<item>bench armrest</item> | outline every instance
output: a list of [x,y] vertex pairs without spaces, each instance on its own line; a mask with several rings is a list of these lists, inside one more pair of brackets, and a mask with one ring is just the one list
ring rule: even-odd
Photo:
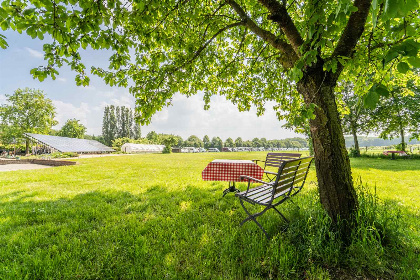
[[270,184],[270,182],[266,182],[249,176],[245,175],[239,175],[240,179],[246,179],[248,180],[248,184],[247,189],[245,195],[245,196],[247,195],[250,188],[251,182],[253,181],[258,182],[264,184]]
[[267,182],[261,180],[245,175],[240,175],[240,177],[239,175],[240,179],[246,179],[250,182],[251,181],[259,182],[260,183],[267,184]]

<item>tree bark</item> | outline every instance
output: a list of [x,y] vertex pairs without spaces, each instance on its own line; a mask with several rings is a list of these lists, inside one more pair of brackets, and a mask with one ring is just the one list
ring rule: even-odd
[[406,145],[404,137],[404,130],[401,124],[400,128],[401,142],[401,150],[404,151],[406,150]]
[[352,133],[354,140],[354,148],[356,151],[356,156],[359,157],[360,155],[360,151],[357,135],[356,125],[353,120],[353,118],[350,122]]
[[297,87],[298,91],[302,94],[307,105],[314,103],[316,106],[315,110],[316,118],[310,121],[310,127],[315,156],[315,163],[318,181],[320,198],[322,204],[335,224],[340,220],[350,221],[354,212],[358,205],[356,193],[353,186],[350,163],[347,151],[345,147],[345,142],[335,99],[334,90],[336,85],[336,81],[329,72],[324,72],[321,61],[314,66],[309,68],[305,71],[302,79],[298,82]]
[[27,137],[26,141],[25,154],[26,156],[29,152],[29,140]]

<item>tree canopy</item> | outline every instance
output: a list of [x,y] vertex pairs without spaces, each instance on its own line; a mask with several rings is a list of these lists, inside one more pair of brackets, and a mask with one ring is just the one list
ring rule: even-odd
[[[53,126],[59,123],[54,119],[56,113],[55,108],[51,100],[45,97],[45,94],[39,90],[26,88],[24,89],[17,89],[13,95],[6,95],[7,104],[2,104],[0,108],[0,120],[1,124],[0,128],[3,130],[1,134],[4,142],[7,142],[13,139],[18,142],[25,138],[24,133],[29,133],[48,134]],[[29,153],[29,140],[26,140],[26,153]]]
[[66,122],[57,134],[57,135],[65,137],[76,138],[84,138],[87,129],[84,125],[80,123],[80,120],[74,119],[70,119],[66,121]]

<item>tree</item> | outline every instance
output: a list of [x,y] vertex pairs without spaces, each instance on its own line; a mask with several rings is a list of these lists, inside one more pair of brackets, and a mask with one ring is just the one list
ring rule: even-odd
[[291,144],[293,148],[297,148],[299,152],[300,147],[301,148],[302,148],[302,144],[300,142],[293,140],[295,141],[291,141]]
[[186,141],[185,146],[190,147],[197,147],[195,148],[203,147],[204,144],[203,141],[196,136],[195,135],[191,135]]
[[107,145],[111,145],[113,140],[119,138],[141,139],[141,132],[140,125],[134,121],[134,115],[132,109],[124,106],[112,106],[106,106],[104,110],[102,133],[107,144]]
[[372,112],[372,120],[374,120],[375,131],[380,133],[380,137],[384,139],[393,138],[397,136],[401,137],[400,150],[405,151],[407,144],[405,138],[407,134],[411,134],[410,140],[415,138],[420,139],[420,90],[414,87],[414,91],[409,93],[403,91],[400,87],[396,87],[391,92],[391,98],[383,99],[379,102],[379,106]]
[[[24,89],[17,89],[13,95],[6,95],[6,100],[8,104],[1,105],[0,114],[0,118],[3,127],[8,127],[4,131],[4,137],[13,138],[19,141],[19,139],[25,138],[24,133],[48,134],[53,126],[57,124],[58,122],[54,120],[56,112],[53,104],[51,100],[45,97],[45,94],[40,90],[26,88]],[[25,150],[27,155],[29,152],[29,139],[26,137],[26,146]]]
[[231,148],[235,147],[235,144],[232,138],[229,137],[228,140],[227,138],[224,144],[225,147],[233,147]]
[[104,138],[105,143],[107,146],[111,146],[114,139],[118,138],[118,134],[117,119],[115,111],[115,106],[111,105],[112,106],[106,106],[104,110],[103,125],[102,130],[102,134]]
[[203,144],[205,149],[208,149],[210,147],[211,143],[209,138],[206,134],[203,138]]
[[364,107],[362,102],[360,96],[355,93],[353,84],[349,83],[345,83],[342,85],[341,98],[343,102],[342,122],[343,128],[343,132],[351,134],[353,136],[354,144],[354,152],[353,156],[360,157],[360,149],[358,140],[357,135],[359,133],[366,133],[370,130],[372,121],[375,121],[371,116],[372,111]]
[[221,138],[219,137],[213,137],[211,141],[211,147],[214,148],[218,148],[221,152],[223,148],[223,142]]
[[[224,95],[238,106],[239,110],[249,110],[253,103],[259,115],[263,113],[266,101],[275,101],[279,118],[286,118],[288,113],[300,112],[301,120],[308,119],[314,148],[320,198],[322,204],[334,222],[339,220],[350,220],[358,205],[337,107],[335,87],[343,71],[355,80],[361,69],[370,69],[371,62],[392,62],[390,68],[407,71],[409,63],[416,67],[420,62],[417,56],[419,45],[411,38],[418,38],[417,17],[418,0],[406,0],[302,1],[285,0],[205,1],[157,1],[145,3],[141,1],[78,1],[56,0],[52,6],[51,1],[7,0],[2,2],[2,29],[13,28],[20,32],[25,31],[30,37],[42,39],[45,32],[54,37],[54,42],[43,46],[48,65],[31,70],[34,77],[43,80],[50,74],[54,79],[58,68],[66,62],[77,72],[76,84],[87,85],[89,81],[79,52],[80,48],[109,49],[113,51],[108,70],[92,66],[92,73],[101,77],[110,85],[130,86],[130,91],[136,98],[138,117],[143,123],[149,123],[154,113],[169,105],[175,93],[191,95],[203,90],[207,109],[211,94]],[[376,76],[367,83],[373,87],[364,100],[374,104],[379,94],[384,93],[379,80]],[[0,45],[6,48],[7,42],[2,38]]]
[[69,119],[60,130],[57,134],[57,135],[65,137],[76,138],[84,138],[87,129],[83,124],[79,123],[80,121],[81,120],[73,119]]
[[179,140],[175,136],[171,135],[168,137],[167,137],[162,141],[163,145],[165,145],[164,153],[171,153],[172,151],[172,146],[176,145]]
[[159,143],[159,138],[158,134],[154,131],[152,131],[148,133],[146,137],[151,143],[155,143],[155,144]]
[[243,141],[241,137],[239,137],[235,139],[235,146],[238,147],[243,147]]

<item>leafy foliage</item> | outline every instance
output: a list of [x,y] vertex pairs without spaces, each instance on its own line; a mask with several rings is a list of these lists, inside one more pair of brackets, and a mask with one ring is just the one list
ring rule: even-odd
[[65,137],[76,138],[84,138],[85,133],[87,128],[82,124],[78,122],[80,122],[80,120],[74,119],[69,119],[60,130],[57,134],[57,135]]
[[[207,108],[212,94],[223,94],[242,110],[248,110],[252,104],[258,107],[258,114],[264,113],[264,103],[268,100],[276,101],[279,117],[283,117],[301,106],[302,99],[293,88],[292,80],[298,81],[306,67],[321,59],[325,61],[324,67],[326,71],[336,72],[339,67],[346,66],[349,79],[355,79],[358,87],[362,85],[359,73],[363,76],[374,71],[371,66],[395,67],[402,72],[407,72],[410,66],[419,68],[420,60],[416,55],[420,45],[413,39],[418,37],[418,18],[415,11],[419,3],[415,0],[373,0],[362,38],[356,47],[354,58],[333,55],[339,44],[338,39],[348,21],[349,16],[358,10],[349,0],[337,2],[328,1],[306,2],[286,1],[289,15],[302,39],[298,50],[293,37],[272,18],[264,16],[269,8],[264,1],[242,1],[240,6],[234,1],[219,2],[207,1],[110,1],[106,2],[66,0],[54,1],[22,0],[2,1],[0,12],[0,25],[3,30],[12,29],[42,40],[47,33],[54,41],[43,46],[48,65],[31,70],[33,77],[43,80],[49,75],[54,79],[62,65],[67,64],[77,73],[76,83],[82,85],[89,84],[88,74],[80,56],[80,50],[89,47],[95,50],[108,49],[113,51],[108,69],[93,67],[90,72],[103,78],[108,85],[128,86],[137,99],[138,118],[143,122],[149,122],[153,113],[170,104],[172,95],[177,92],[188,95],[203,91]],[[385,72],[378,71],[367,81],[374,86],[366,98],[367,105],[372,106],[380,93],[375,88],[385,88],[375,84]],[[294,54],[286,55],[287,48],[295,48],[298,58]],[[8,46],[3,35],[0,40],[1,47]]]
[[[1,131],[2,142],[9,143],[13,140],[20,143],[25,138],[23,133],[29,133],[48,134],[53,126],[58,122],[54,119],[56,114],[55,108],[51,100],[45,97],[45,95],[42,91],[33,89],[26,88],[24,89],[17,89],[13,95],[6,95],[7,104],[2,104],[0,108],[0,119],[1,123],[0,127]],[[27,143],[27,153],[28,151],[28,141]]]
[[402,145],[401,149],[405,150],[406,143],[404,137],[405,135],[409,134],[411,139],[416,139],[420,140],[420,92],[419,88],[413,86],[410,88],[414,91],[405,91],[399,87],[394,87],[391,93],[392,98],[384,99],[379,103],[377,107],[372,113],[372,118],[375,124],[374,128],[376,132],[380,133],[380,137],[385,139],[389,138],[393,138],[397,136],[401,136]]

